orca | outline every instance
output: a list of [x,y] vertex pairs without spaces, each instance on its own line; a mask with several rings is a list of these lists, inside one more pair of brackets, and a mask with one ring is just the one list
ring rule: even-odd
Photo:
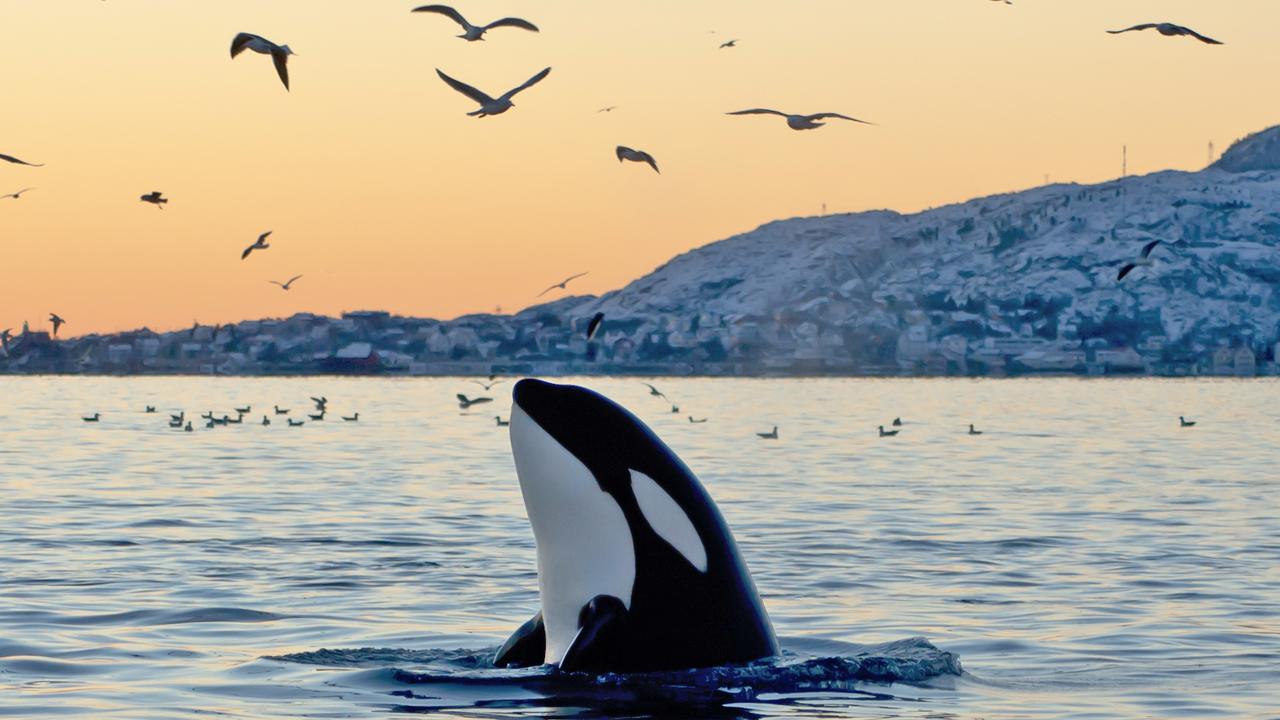
[[514,386],[509,433],[519,484],[535,540],[541,610],[507,640],[493,659],[496,667],[525,667],[550,663],[567,672],[652,672],[743,663],[780,654],[776,636],[748,569],[718,508],[694,474],[642,421],[613,401],[587,388],[523,379]]

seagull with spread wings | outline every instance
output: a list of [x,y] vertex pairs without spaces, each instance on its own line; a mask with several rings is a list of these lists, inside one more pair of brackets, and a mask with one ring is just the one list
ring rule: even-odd
[[738,41],[738,39],[731,39],[719,45],[719,49],[736,48],[736,44]]
[[784,117],[789,127],[794,130],[802,130],[815,129],[825,125],[821,120],[832,118],[836,118],[863,124],[875,125],[869,122],[837,113],[826,112],[807,115],[791,114],[764,108],[753,108],[727,113],[729,115],[753,115],[766,114]]
[[1206,44],[1217,45],[1225,44],[1220,41],[1200,34],[1190,28],[1166,22],[1159,23],[1146,23],[1119,30],[1108,30],[1108,34],[1120,34],[1135,31],[1142,31],[1150,29],[1154,29],[1162,35],[1171,37],[1178,36],[1187,36],[1192,37]]
[[0,199],[20,199],[22,195],[26,193],[35,189],[30,187],[29,188],[25,188],[16,192],[0,196]]
[[28,162],[6,154],[0,154],[0,160],[2,160],[14,164],[24,165],[34,167],[43,167],[43,164],[39,164]]
[[437,69],[437,73],[441,79],[453,89],[473,100],[481,106],[478,110],[467,113],[468,116],[479,117],[502,114],[514,106],[512,99],[518,93],[536,84],[549,75],[551,68],[547,67],[524,83],[496,98],[491,97],[478,89],[454,79]]
[[258,237],[255,243],[247,247],[242,253],[241,259],[244,260],[255,250],[265,250],[271,246],[265,241],[272,233],[274,231],[267,231]]
[[52,333],[54,337],[57,337],[60,327],[67,322],[55,313],[51,313],[48,320],[53,324],[53,329]]
[[1124,279],[1131,271],[1140,266],[1147,267],[1152,265],[1153,261],[1150,256],[1155,247],[1161,244],[1161,240],[1157,239],[1146,244],[1143,248],[1138,258],[1122,266],[1119,271],[1117,277],[1117,282]]
[[143,202],[153,204],[159,209],[163,210],[163,205],[168,203],[169,199],[162,197],[162,191],[153,191],[150,193],[140,196],[140,200]]
[[619,145],[616,148],[615,153],[619,162],[626,161],[647,163],[656,173],[661,174],[655,160],[652,155],[646,152]]
[[540,32],[538,28],[529,21],[514,17],[505,17],[482,26],[473,25],[469,22],[455,9],[449,6],[437,4],[433,4],[414,8],[411,12],[438,13],[451,19],[463,28],[464,34],[457,36],[470,42],[484,40],[485,33],[491,29],[501,27],[513,27],[535,32]]
[[290,89],[289,77],[287,63],[288,57],[295,54],[288,45],[278,45],[260,36],[243,32],[236,35],[232,42],[230,50],[231,58],[235,58],[246,49],[262,54],[271,56],[278,74],[286,90]]
[[285,291],[291,290],[291,285],[297,280],[303,277],[303,275],[298,275],[291,278],[286,282],[282,283],[278,281],[269,281],[270,284],[274,284],[279,286]]
[[586,275],[589,271],[584,272],[573,275],[565,279],[559,283],[553,284],[538,294],[537,297],[541,297],[552,290],[557,289],[567,289],[567,284],[576,279]]

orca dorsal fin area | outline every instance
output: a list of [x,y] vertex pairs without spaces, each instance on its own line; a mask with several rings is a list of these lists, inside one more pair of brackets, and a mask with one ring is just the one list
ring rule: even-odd
[[624,626],[627,618],[627,609],[621,600],[612,596],[600,595],[593,598],[580,611],[579,628],[559,664],[561,670],[567,672],[577,672],[609,669],[616,666],[625,648]]
[[509,668],[514,667],[530,667],[544,664],[546,636],[541,610],[528,621],[519,627],[508,639],[496,653],[494,661],[495,667]]
[[630,472],[633,493],[643,515],[651,527],[659,536],[673,547],[699,571],[705,573],[708,567],[707,551],[695,527],[679,504],[655,481],[633,468]]

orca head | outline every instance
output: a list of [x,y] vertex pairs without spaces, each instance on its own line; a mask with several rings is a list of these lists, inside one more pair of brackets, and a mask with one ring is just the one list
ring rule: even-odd
[[665,543],[667,556],[688,564],[687,573],[707,573],[708,551],[736,553],[719,513],[696,478],[644,423],[616,403],[587,388],[526,379],[515,384],[510,422],[510,437],[519,483],[537,546],[539,587],[547,639],[545,663],[557,663],[577,632],[580,609],[598,595],[614,596],[629,610],[637,580],[638,558],[650,553],[652,544]]

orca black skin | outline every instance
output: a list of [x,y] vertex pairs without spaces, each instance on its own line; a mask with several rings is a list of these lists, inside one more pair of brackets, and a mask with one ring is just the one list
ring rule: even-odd
[[[512,442],[522,490],[538,544],[542,611],[516,632],[495,657],[496,666],[525,666],[552,662],[567,671],[647,672],[741,663],[779,654],[779,649],[769,618],[729,529],[714,502],[692,472],[642,421],[608,398],[585,388],[527,379],[513,387]],[[548,503],[530,502],[540,483],[559,483],[566,474],[586,479]],[[562,569],[579,559],[554,554],[565,548],[605,546],[611,542],[614,549],[604,549],[582,568]],[[606,575],[623,591],[594,594],[593,583]],[[585,496],[583,508],[598,508],[600,517],[574,517],[578,496]],[[555,586],[566,574],[573,579],[573,591],[559,592]],[[570,609],[577,618],[577,627],[565,627]],[[543,624],[543,617],[560,618],[558,627]],[[556,517],[535,517],[535,508]],[[634,574],[627,571],[634,552]]]

